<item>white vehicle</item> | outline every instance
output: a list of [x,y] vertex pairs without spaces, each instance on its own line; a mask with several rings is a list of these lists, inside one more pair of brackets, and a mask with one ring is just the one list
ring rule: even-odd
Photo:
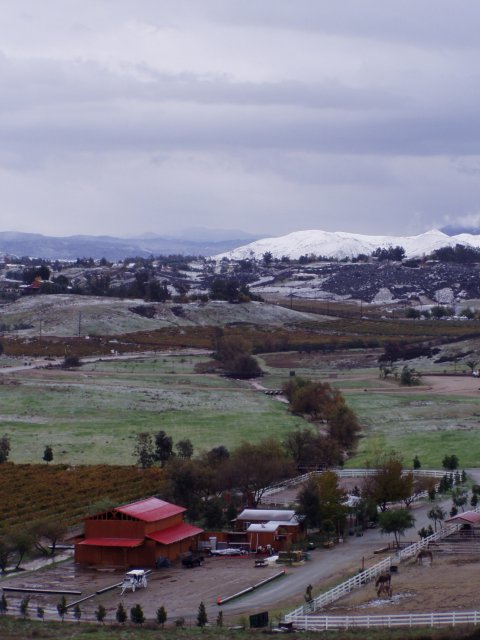
[[210,551],[211,556],[227,556],[246,555],[249,553],[248,550],[239,548],[226,548],[222,549],[215,549]]
[[123,581],[121,585],[121,596],[128,590],[135,592],[136,589],[141,587],[146,588],[147,586],[147,576],[145,570],[134,569],[130,571],[125,574]]

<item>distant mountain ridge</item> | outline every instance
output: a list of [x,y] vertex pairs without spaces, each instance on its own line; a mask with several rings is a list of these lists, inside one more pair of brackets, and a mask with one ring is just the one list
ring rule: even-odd
[[406,256],[412,258],[431,254],[435,250],[443,247],[461,244],[480,248],[480,235],[476,235],[464,233],[451,236],[439,230],[432,230],[416,236],[373,236],[343,232],[329,232],[318,230],[308,230],[295,232],[279,237],[265,238],[215,256],[218,260],[224,257],[235,260],[252,258],[261,259],[266,252],[270,252],[275,259],[287,256],[292,259],[298,259],[304,255],[315,255],[335,259],[351,258],[361,254],[370,255],[377,247],[402,246],[405,250]]
[[[191,230],[193,238],[161,236],[148,234],[134,238],[120,238],[109,236],[76,235],[65,237],[53,237],[40,234],[5,231],[0,233],[0,255],[11,255],[17,257],[24,257],[67,260],[75,260],[79,258],[88,258],[99,259],[103,257],[109,260],[120,260],[129,257],[144,257],[173,254],[206,256],[232,249],[257,236],[238,231],[231,231],[229,236],[228,230],[211,230],[211,237],[208,229]],[[195,235],[198,231],[198,241]]]

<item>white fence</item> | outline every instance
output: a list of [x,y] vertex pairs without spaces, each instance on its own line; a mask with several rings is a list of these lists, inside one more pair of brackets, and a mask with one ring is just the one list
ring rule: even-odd
[[402,627],[411,627],[415,626],[428,627],[454,626],[462,624],[476,625],[480,623],[480,611],[458,612],[441,612],[410,614],[376,615],[348,616],[300,616],[294,619],[295,627],[311,631],[318,631],[342,629],[347,629],[356,627],[367,628],[381,627],[385,628]]
[[[258,504],[273,504],[277,506],[289,506],[292,502],[292,498],[287,498],[271,499],[272,496],[284,490],[307,482],[310,478],[323,473],[321,470],[316,470],[270,485],[263,493]],[[339,478],[350,478],[370,476],[378,472],[376,469],[341,469],[331,469]],[[442,470],[424,470],[420,469],[412,471],[416,475],[437,478],[441,478],[447,473]],[[428,492],[425,491],[415,496],[415,500],[428,496]],[[404,473],[410,473],[410,470],[405,470]]]
[[[353,590],[362,586],[383,572],[390,570],[390,566],[398,563],[414,556],[423,548],[427,547],[430,543],[444,538],[457,530],[457,525],[453,524],[447,526],[427,537],[399,551],[394,555],[384,560],[361,572],[330,590],[320,595],[311,602],[304,605],[285,615],[285,622],[293,622],[298,628],[307,628],[304,626],[306,619],[308,624],[308,629],[314,629],[309,624],[319,616],[313,615],[307,615],[313,613],[347,594]],[[480,506],[473,511],[480,512]],[[436,614],[421,614],[424,615],[438,615]]]

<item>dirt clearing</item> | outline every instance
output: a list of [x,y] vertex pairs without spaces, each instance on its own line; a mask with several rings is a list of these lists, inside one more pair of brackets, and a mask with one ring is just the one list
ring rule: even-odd
[[479,589],[480,556],[435,556],[432,565],[418,565],[414,559],[398,566],[398,573],[392,574],[391,584],[392,588],[392,598],[378,597],[373,581],[324,608],[321,613],[325,615],[348,615],[412,613],[462,610],[466,611],[478,609]]

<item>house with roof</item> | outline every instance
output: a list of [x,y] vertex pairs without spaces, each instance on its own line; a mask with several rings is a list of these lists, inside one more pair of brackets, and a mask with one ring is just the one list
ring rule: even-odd
[[198,540],[203,530],[184,522],[185,508],[166,502],[155,497],[151,497],[144,500],[116,507],[106,511],[89,516],[84,519],[85,529],[84,536],[75,542],[75,562],[85,565],[109,565],[125,567],[155,567],[163,558],[173,562],[184,552],[197,548]]
[[296,542],[302,534],[302,529],[300,520],[294,510],[252,509],[244,509],[237,517],[235,521],[235,529],[239,532],[244,531],[251,548],[255,549],[269,545],[278,551],[284,549],[292,543]]

